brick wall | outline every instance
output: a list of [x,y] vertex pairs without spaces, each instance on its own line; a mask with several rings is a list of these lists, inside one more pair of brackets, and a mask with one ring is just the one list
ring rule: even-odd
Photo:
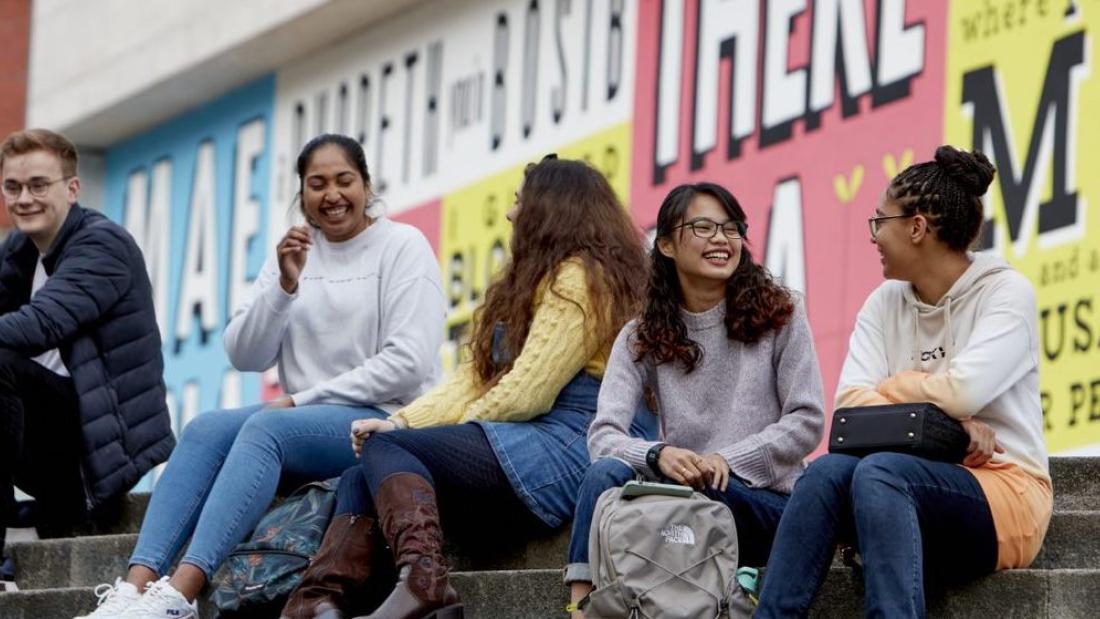
[[[24,127],[30,26],[31,0],[0,0],[0,94],[0,137]],[[0,228],[6,228],[10,225],[6,208],[0,208]],[[0,195],[0,206],[4,200]]]

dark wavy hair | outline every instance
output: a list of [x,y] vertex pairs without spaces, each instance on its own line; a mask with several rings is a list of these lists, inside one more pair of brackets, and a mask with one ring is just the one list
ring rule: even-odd
[[[669,192],[661,205],[657,219],[657,239],[671,239],[693,199],[699,195],[708,195],[716,199],[732,220],[741,225],[743,241],[738,265],[726,285],[726,329],[729,339],[751,344],[757,342],[768,332],[780,329],[787,324],[793,311],[793,299],[789,291],[774,280],[765,268],[755,262],[748,247],[746,215],[735,197],[727,189],[717,184],[704,182],[678,186]],[[635,350],[636,360],[641,361],[649,356],[657,365],[669,362],[679,362],[686,372],[692,372],[702,359],[703,351],[699,344],[690,338],[680,313],[684,298],[674,261],[660,252],[655,242],[651,252],[650,277],[644,309],[637,326]],[[678,228],[679,235],[685,234],[684,228]]]
[[[638,310],[646,279],[645,256],[639,233],[606,179],[585,162],[545,157],[540,163],[528,167],[518,198],[521,205],[513,225],[510,259],[486,292],[484,303],[475,311],[469,346],[475,371],[485,385],[493,385],[512,365],[494,363],[492,354],[495,325],[503,323],[505,327],[503,344],[508,358],[515,359],[522,350],[533,316],[532,301],[540,282],[547,276],[553,276],[564,260],[579,258],[585,267],[590,304],[598,315],[585,317],[586,331],[602,343],[610,342],[622,327]],[[548,294],[557,294],[551,285]]]
[[924,215],[938,238],[954,251],[966,251],[979,235],[983,219],[983,206],[981,201],[995,175],[995,167],[980,151],[968,152],[944,144],[936,149],[934,160],[911,165],[893,178],[887,190],[887,198],[899,205],[905,215]]

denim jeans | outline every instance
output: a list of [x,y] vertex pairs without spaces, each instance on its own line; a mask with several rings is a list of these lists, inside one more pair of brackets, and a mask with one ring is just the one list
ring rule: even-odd
[[370,407],[322,404],[265,411],[262,405],[208,412],[198,416],[187,425],[153,493],[130,564],[146,566],[162,576],[189,537],[191,542],[182,560],[201,569],[209,580],[235,545],[248,536],[268,508],[279,486],[280,478],[291,478],[297,483],[334,477],[356,462],[349,440],[351,422],[366,417],[386,418],[386,412]]
[[[784,495],[768,490],[750,488],[736,479],[730,479],[725,492],[707,488],[704,494],[729,506],[737,527],[739,562],[743,565],[760,566],[766,561],[788,498]],[[589,562],[589,536],[596,503],[600,495],[607,489],[621,486],[636,476],[631,466],[616,458],[602,458],[591,464],[585,474],[579,491],[569,548],[568,563],[565,574],[565,582],[591,582],[592,577]]]
[[988,503],[975,477],[962,466],[893,453],[879,453],[862,458],[828,453],[814,461],[796,484],[781,522],[767,569],[756,617],[805,617],[829,569],[837,541],[856,542],[862,561],[866,595],[865,612],[867,617],[907,618],[925,616],[924,581],[931,576],[945,583],[962,583],[994,570],[997,558],[997,539]]

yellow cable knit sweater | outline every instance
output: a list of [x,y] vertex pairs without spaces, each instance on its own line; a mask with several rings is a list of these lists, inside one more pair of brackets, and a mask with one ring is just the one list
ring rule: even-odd
[[491,389],[487,390],[469,362],[461,364],[448,380],[395,413],[413,429],[477,421],[506,421],[513,422],[529,420],[550,410],[560,390],[582,369],[602,379],[612,342],[592,324],[595,314],[589,299],[585,269],[580,259],[569,259],[560,264],[556,274],[547,275],[540,283],[533,298],[533,319],[522,350],[507,373]]

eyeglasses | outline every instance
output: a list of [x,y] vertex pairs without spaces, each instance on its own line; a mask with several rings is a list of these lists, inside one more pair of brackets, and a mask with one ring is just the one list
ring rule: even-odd
[[868,223],[872,238],[875,238],[880,227],[880,222],[893,219],[914,217],[917,214],[902,215],[886,216],[872,217],[868,218]]
[[32,196],[40,198],[46,196],[50,187],[55,184],[72,178],[70,175],[53,180],[48,180],[40,178],[36,178],[26,183],[12,180],[5,181],[2,186],[2,192],[5,198],[9,200],[17,200],[22,194],[24,186]]
[[731,221],[724,224],[719,224],[712,220],[704,218],[699,218],[674,227],[676,229],[690,227],[693,233],[697,238],[706,239],[713,239],[719,229],[728,240],[737,240],[742,238],[747,231],[747,224],[743,222]]

